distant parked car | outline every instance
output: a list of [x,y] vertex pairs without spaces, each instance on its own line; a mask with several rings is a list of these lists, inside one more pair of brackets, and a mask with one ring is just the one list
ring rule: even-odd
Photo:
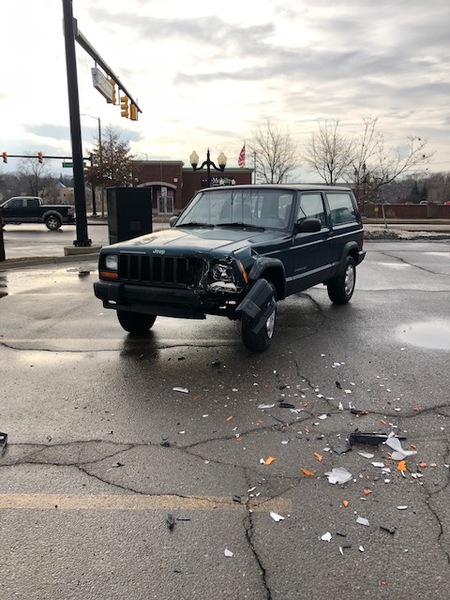
[[44,223],[49,230],[58,230],[62,224],[75,224],[75,206],[71,205],[53,205],[45,204],[41,198],[37,197],[32,197],[20,196],[11,198],[0,204],[0,210],[3,221],[3,225],[12,224],[18,225],[24,223]]
[[447,201],[442,204],[446,205],[450,205],[450,201]]

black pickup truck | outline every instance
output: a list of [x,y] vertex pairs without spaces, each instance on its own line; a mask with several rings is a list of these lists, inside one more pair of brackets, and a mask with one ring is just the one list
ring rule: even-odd
[[13,197],[0,204],[0,215],[4,225],[9,224],[36,223],[44,223],[49,230],[58,230],[62,224],[75,224],[75,207],[72,205],[59,205],[45,204],[41,198],[37,197],[31,197],[21,196],[19,197]]
[[337,304],[346,304],[352,297],[355,286],[355,267],[364,259],[362,222],[353,193],[349,188],[299,185],[249,185],[200,190],[170,229],[150,234],[103,248],[99,257],[99,281],[94,284],[95,293],[106,308],[116,310],[119,322],[126,331],[135,334],[145,333],[153,326],[157,315],[185,318],[201,319],[208,315],[220,315],[240,320],[243,344],[252,351],[263,351],[269,347],[274,333],[278,302],[289,296],[321,283],[326,285],[330,300]]

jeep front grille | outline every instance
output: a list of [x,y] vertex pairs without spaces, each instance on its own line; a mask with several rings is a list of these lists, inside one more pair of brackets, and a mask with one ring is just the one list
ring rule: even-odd
[[199,281],[201,274],[201,267],[202,261],[198,259],[180,257],[140,255],[136,254],[119,254],[119,279],[122,281],[154,285],[169,286],[179,286],[186,287],[194,284]]

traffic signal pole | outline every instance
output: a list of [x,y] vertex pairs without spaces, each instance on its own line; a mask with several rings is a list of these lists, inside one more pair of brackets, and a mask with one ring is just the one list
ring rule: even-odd
[[82,144],[79,101],[76,60],[75,45],[75,26],[73,14],[72,0],[63,0],[63,15],[68,91],[72,151],[76,220],[76,240],[73,242],[74,246],[84,247],[91,246],[92,242],[88,237],[87,224],[86,201],[84,177],[84,166],[82,150]]

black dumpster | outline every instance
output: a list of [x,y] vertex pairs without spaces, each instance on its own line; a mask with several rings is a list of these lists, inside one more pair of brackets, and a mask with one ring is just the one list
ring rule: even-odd
[[148,188],[126,188],[116,187],[107,189],[108,227],[109,225],[109,242],[111,244],[131,239],[152,232],[152,211],[151,190]]

